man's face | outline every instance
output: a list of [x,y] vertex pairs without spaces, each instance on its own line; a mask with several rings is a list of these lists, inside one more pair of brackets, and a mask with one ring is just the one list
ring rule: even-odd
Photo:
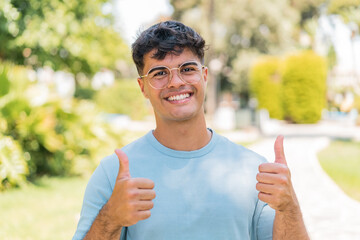
[[[201,72],[201,80],[195,84],[191,85],[185,83],[179,76],[177,70],[172,70],[172,77],[168,85],[163,89],[155,89],[150,86],[147,78],[139,78],[138,81],[140,87],[145,97],[149,99],[153,107],[157,121],[167,122],[168,121],[184,121],[189,120],[204,113],[203,105],[204,101],[207,78],[207,68],[203,68]],[[177,68],[185,62],[194,61],[201,63],[197,56],[188,49],[186,47],[180,55],[168,54],[163,60],[159,60],[152,58],[153,54],[157,50],[153,50],[144,56],[144,66],[143,73],[146,74],[151,69],[158,66],[166,66],[169,68]]]

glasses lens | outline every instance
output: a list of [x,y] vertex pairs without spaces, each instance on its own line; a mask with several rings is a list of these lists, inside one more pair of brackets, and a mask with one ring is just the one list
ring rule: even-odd
[[187,83],[192,84],[197,83],[201,78],[201,67],[198,63],[194,62],[187,62],[189,63],[184,63],[179,69],[180,75],[183,81]]
[[169,78],[170,74],[170,70],[166,67],[162,66],[161,67],[157,67],[150,70],[148,74],[148,77],[150,85],[155,88],[159,89],[163,88],[167,85]]

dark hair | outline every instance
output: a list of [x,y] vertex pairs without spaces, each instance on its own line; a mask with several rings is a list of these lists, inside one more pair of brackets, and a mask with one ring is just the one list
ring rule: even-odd
[[165,21],[154,25],[142,32],[137,39],[132,45],[132,56],[138,72],[141,76],[144,65],[144,55],[145,55],[154,49],[158,49],[152,57],[160,60],[165,58],[168,53],[179,55],[186,48],[192,51],[197,56],[198,56],[202,63],[204,62],[204,54],[205,40],[195,31],[191,28],[177,21]]

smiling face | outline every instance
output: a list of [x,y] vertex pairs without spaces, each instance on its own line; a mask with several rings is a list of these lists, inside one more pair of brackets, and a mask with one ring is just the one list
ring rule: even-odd
[[[203,106],[204,102],[207,79],[207,68],[203,68],[201,74],[202,76],[200,81],[193,85],[187,84],[181,80],[176,70],[172,70],[172,78],[167,86],[163,89],[155,89],[150,86],[148,80],[145,78],[139,78],[138,81],[139,85],[144,96],[149,99],[153,107],[157,124],[164,123],[168,121],[177,121],[177,122],[189,120],[204,115],[204,110]],[[169,68],[177,68],[186,62],[195,61],[200,63],[200,59],[188,49],[186,47],[180,55],[168,54],[164,59],[160,60],[152,58],[153,55],[156,50],[152,50],[144,56],[144,67],[143,72],[146,73],[151,69],[158,66],[166,66]]]

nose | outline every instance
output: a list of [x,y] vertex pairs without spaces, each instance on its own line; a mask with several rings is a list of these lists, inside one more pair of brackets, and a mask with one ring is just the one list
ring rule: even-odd
[[171,73],[169,77],[169,81],[167,87],[169,88],[173,87],[176,88],[180,86],[185,85],[185,82],[181,79],[180,74],[178,70],[179,69],[171,69]]

